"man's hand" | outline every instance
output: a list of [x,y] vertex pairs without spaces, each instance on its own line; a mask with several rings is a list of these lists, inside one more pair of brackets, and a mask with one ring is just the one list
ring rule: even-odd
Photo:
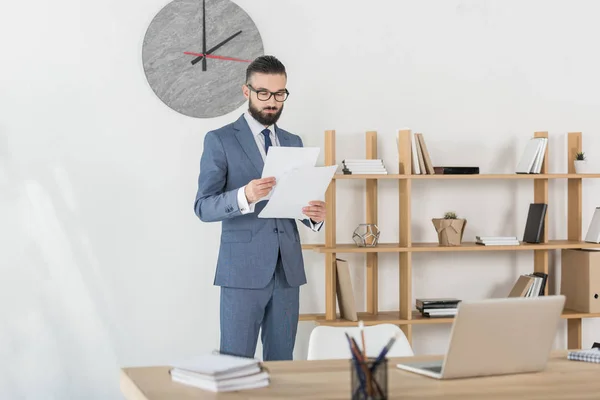
[[266,178],[258,179],[250,181],[245,187],[244,191],[246,196],[247,201],[250,203],[254,203],[262,198],[267,195],[275,184],[275,177],[268,177]]
[[308,217],[315,223],[319,223],[325,220],[326,214],[325,202],[321,201],[311,201],[308,206],[303,208],[303,213]]

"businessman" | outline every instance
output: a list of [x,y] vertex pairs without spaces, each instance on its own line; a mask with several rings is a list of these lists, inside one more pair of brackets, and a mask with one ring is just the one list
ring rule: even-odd
[[[282,129],[276,124],[283,110],[283,105],[289,94],[286,88],[287,74],[284,65],[273,56],[260,56],[249,65],[246,72],[246,82],[241,88],[249,103],[248,109],[237,121],[206,134],[201,159],[194,213],[204,222],[222,221],[221,237],[214,284],[220,287],[220,352],[249,357],[254,357],[260,329],[264,360],[292,360],[299,314],[299,289],[306,281],[299,234],[295,220],[257,218],[267,201],[257,202],[272,190],[277,183],[273,177],[261,178],[265,158],[271,146],[303,147],[301,138]],[[314,231],[320,230],[325,218],[325,202],[313,200],[302,209],[306,219],[301,222]]]

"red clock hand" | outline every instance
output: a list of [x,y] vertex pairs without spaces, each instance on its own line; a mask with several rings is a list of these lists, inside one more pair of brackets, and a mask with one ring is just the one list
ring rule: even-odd
[[225,60],[241,62],[246,62],[250,64],[251,60],[245,60],[237,58],[221,56],[209,54],[204,54],[192,52],[184,52],[184,54],[189,55],[193,55],[193,56],[210,58],[214,59]]

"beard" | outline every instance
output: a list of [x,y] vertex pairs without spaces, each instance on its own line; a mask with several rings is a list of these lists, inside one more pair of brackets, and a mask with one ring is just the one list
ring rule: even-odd
[[273,113],[265,113],[264,110],[277,110],[277,107],[265,107],[261,109],[255,107],[251,99],[249,102],[249,112],[257,121],[263,125],[268,126],[272,125],[276,123],[280,117],[283,110],[283,103],[277,112]]

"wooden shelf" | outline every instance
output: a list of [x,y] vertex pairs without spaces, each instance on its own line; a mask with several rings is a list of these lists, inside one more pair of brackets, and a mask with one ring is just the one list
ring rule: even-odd
[[321,253],[384,253],[425,252],[445,252],[468,251],[519,251],[568,249],[591,248],[600,248],[600,244],[579,241],[561,240],[552,240],[547,243],[535,244],[523,243],[517,246],[489,246],[479,245],[474,242],[464,242],[459,246],[440,246],[437,242],[425,243],[414,243],[409,247],[402,247],[397,243],[382,243],[375,247],[359,247],[354,244],[340,244],[333,247],[328,247],[322,246],[314,248],[314,251]]
[[[300,316],[301,321],[314,321],[318,324],[340,326],[357,326],[356,322],[340,320],[337,314],[337,290],[336,263],[337,253],[365,253],[364,281],[365,293],[365,312],[358,315],[367,325],[390,323],[400,326],[408,341],[412,343],[412,325],[451,323],[454,318],[427,318],[414,311],[413,274],[413,253],[426,252],[472,252],[529,251],[533,253],[532,272],[550,273],[550,256],[552,250],[571,249],[600,248],[600,244],[582,242],[582,190],[583,180],[589,178],[600,178],[600,173],[577,174],[575,170],[575,155],[583,149],[581,132],[568,132],[566,165],[556,168],[566,173],[549,173],[548,145],[545,151],[539,174],[501,173],[497,174],[415,175],[413,167],[418,163],[422,167],[424,162],[431,166],[426,146],[420,135],[416,136],[409,128],[397,131],[396,139],[398,162],[397,173],[383,174],[334,175],[326,191],[327,216],[324,229],[325,237],[324,245],[303,245],[304,249],[324,254],[325,295],[324,314],[305,314]],[[568,240],[552,240],[546,243],[536,244],[522,243],[517,246],[485,246],[466,241],[459,246],[441,246],[437,243],[413,243],[412,222],[413,182],[433,180],[437,182],[447,180],[481,181],[524,180],[533,186],[533,203],[550,203],[549,188],[550,180],[565,179],[567,184],[567,228],[564,237]],[[397,243],[382,243],[375,247],[358,247],[352,242],[345,244],[337,244],[336,213],[336,186],[338,180],[365,180],[365,223],[378,224],[378,185],[380,180],[397,181],[398,191],[398,232]],[[379,312],[378,301],[378,261],[379,253],[398,253],[398,310]],[[567,348],[572,349],[582,348],[582,322],[584,318],[600,317],[600,313],[588,314],[565,310],[561,318],[567,319]],[[335,130],[329,130],[325,133],[324,166],[336,166]],[[366,132],[365,159],[378,159],[377,148],[377,131]],[[542,237],[549,238],[550,215],[546,213]],[[548,132],[534,132],[533,138],[548,138]],[[413,147],[417,137],[423,151],[418,153]],[[423,159],[413,160],[414,153],[424,155]],[[548,285],[543,293],[548,294]]]
[[409,180],[499,180],[556,179],[572,179],[595,178],[600,178],[600,173],[579,174],[569,173],[557,173],[553,174],[444,174],[422,175],[392,174],[359,174],[353,175],[335,174],[332,179],[375,179],[379,180],[384,179]]
[[[368,313],[358,313],[358,318],[364,322],[365,326],[387,323],[397,325],[443,324],[452,323],[455,318],[431,318],[422,316],[419,311],[413,310],[411,320],[401,319],[399,316],[399,311],[381,311],[375,315]],[[317,325],[334,326],[357,326],[359,322],[342,319],[337,319],[330,321],[326,321],[323,314],[302,314],[299,321],[314,321]],[[560,317],[564,319],[596,318],[600,317],[600,313],[583,313],[565,309]]]
[[320,244],[302,244],[302,246],[301,246],[303,250],[310,250],[319,252],[318,249],[322,247],[324,247],[324,245]]

